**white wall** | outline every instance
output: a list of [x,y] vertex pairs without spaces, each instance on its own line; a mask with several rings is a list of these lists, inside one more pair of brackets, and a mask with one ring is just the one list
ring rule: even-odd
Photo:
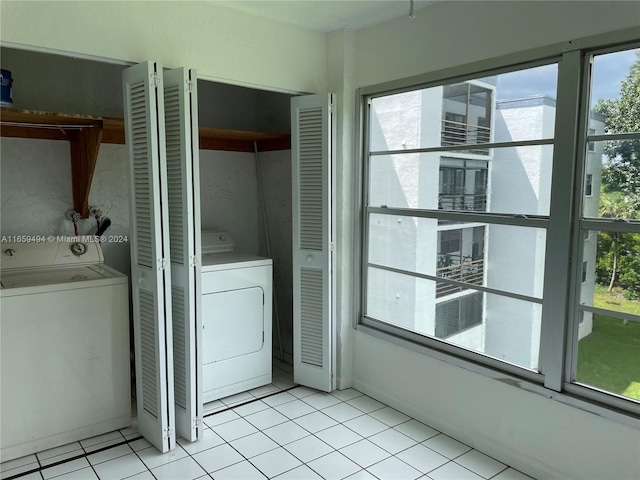
[[[357,331],[354,346],[354,386],[496,458],[538,478],[639,478],[640,434],[637,430],[483,376],[450,365]],[[402,18],[356,32],[357,85],[365,86],[393,80],[584,36],[638,26],[640,5],[636,2],[443,2],[419,11],[415,19]]]
[[638,27],[640,8],[637,2],[615,1],[556,1],[550,2],[528,1],[506,2],[476,1],[447,1],[437,3],[416,13],[416,19],[411,19],[407,16],[359,31],[357,37],[357,86],[365,86],[439,70],[572,39],[625,28]]
[[326,35],[263,19],[217,5],[213,2],[151,1],[132,2],[94,1],[89,2],[43,1],[26,2],[9,0],[0,2],[0,37],[2,41],[27,47],[77,53],[134,63],[149,60],[160,61],[166,67],[188,66],[197,69],[200,77],[243,85],[267,87],[277,90],[319,92],[327,89],[327,52]]
[[338,388],[346,388],[352,384],[353,356],[353,316],[357,292],[354,280],[357,253],[352,247],[357,234],[352,216],[357,200],[356,182],[358,166],[354,159],[354,139],[353,134],[356,119],[355,100],[355,49],[356,33],[352,30],[332,32],[328,38],[328,69],[329,91],[335,94],[335,122],[336,128],[335,149],[335,187],[336,197],[335,212],[337,216],[335,237],[336,245],[336,262],[337,268],[335,273],[336,291],[336,325],[337,337],[336,354],[337,362],[335,374]]

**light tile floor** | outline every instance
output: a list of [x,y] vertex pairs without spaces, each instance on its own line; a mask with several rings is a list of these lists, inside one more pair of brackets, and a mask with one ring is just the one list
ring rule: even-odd
[[299,480],[308,479],[463,479],[525,480],[530,477],[353,389],[323,393],[304,387],[293,387],[291,366],[275,360],[272,384],[206,404],[204,438],[192,443],[178,438],[176,449],[162,455],[136,432],[135,426],[0,464],[0,479],[43,480],[91,479],[166,480],[216,479],[259,479],[270,478]]

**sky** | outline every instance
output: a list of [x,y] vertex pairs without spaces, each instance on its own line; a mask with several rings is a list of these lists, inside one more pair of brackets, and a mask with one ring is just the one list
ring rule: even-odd
[[[528,97],[532,95],[541,94],[556,98],[557,72],[557,66],[554,64],[506,74],[498,75],[497,93],[497,99],[508,99]],[[628,50],[620,52],[595,56],[592,79],[592,94],[591,103],[592,107],[601,98],[616,99],[619,95],[620,83],[626,76],[630,67],[636,60],[636,50]]]

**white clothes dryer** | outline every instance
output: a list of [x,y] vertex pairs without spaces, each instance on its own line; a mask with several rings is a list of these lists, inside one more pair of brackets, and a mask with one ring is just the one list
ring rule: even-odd
[[128,278],[104,264],[101,246],[90,239],[73,239],[43,243],[1,243],[0,259],[1,389],[2,418],[0,436],[1,462],[129,426],[131,417]]
[[226,231],[203,231],[202,236],[202,248],[201,283],[203,326],[202,348],[203,366],[203,400],[207,402],[272,383],[272,260],[258,256],[236,253],[234,242]]

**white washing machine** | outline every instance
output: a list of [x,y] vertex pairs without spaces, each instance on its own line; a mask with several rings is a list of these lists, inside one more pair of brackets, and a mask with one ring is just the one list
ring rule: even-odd
[[129,298],[127,277],[103,264],[103,257],[100,245],[94,242],[73,240],[47,243],[0,243],[0,316],[1,346],[0,380],[2,413],[0,423],[0,453],[1,462],[129,426],[131,417],[129,331]]
[[271,383],[272,373],[272,260],[258,256],[236,253],[234,242],[226,231],[204,231],[202,235],[202,279],[201,284],[203,324],[202,352],[203,360],[203,387],[204,403]]

